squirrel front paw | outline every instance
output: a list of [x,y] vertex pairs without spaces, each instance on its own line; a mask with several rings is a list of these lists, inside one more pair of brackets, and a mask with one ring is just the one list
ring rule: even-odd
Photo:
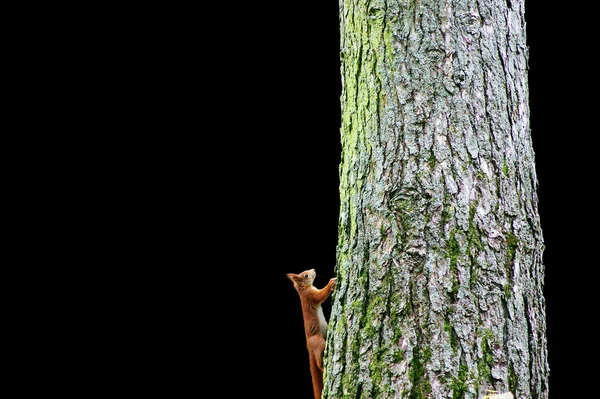
[[337,278],[331,278],[329,282],[329,286],[330,285],[332,289],[336,286],[337,280]]

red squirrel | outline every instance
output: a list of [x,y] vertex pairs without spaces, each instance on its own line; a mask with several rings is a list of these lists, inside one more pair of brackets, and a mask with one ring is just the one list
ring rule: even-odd
[[327,325],[321,305],[330,295],[334,289],[337,279],[332,277],[326,286],[321,289],[316,288],[313,284],[316,275],[315,268],[301,272],[300,274],[288,273],[287,276],[293,283],[294,287],[300,296],[307,347],[309,353],[310,369],[312,378],[313,390],[315,399],[320,399],[323,388],[323,358]]

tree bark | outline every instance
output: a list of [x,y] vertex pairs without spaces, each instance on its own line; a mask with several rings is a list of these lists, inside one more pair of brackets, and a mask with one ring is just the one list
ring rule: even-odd
[[338,285],[333,295],[325,362],[325,389],[322,398],[443,398],[480,399],[489,389],[512,392],[516,398],[548,398],[548,373],[544,296],[543,240],[537,204],[537,180],[529,123],[529,114],[524,0],[507,1],[363,0],[340,0],[342,102],[339,235],[336,270]]

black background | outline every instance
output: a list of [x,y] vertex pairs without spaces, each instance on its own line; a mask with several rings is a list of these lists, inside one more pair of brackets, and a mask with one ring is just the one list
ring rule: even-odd
[[[66,212],[74,215],[68,240],[57,238],[84,275],[75,285],[81,296],[67,296],[68,305],[79,308],[67,318],[79,326],[64,338],[75,343],[76,355],[102,369],[98,374],[74,360],[71,365],[81,375],[95,380],[86,390],[113,389],[113,384],[128,380],[132,392],[163,390],[167,398],[178,392],[223,397],[312,398],[312,391],[299,298],[285,274],[315,268],[318,274],[315,285],[322,287],[334,274],[339,205],[340,121],[340,75],[338,2],[318,0],[295,3],[286,2],[201,5],[201,10],[159,6],[121,10],[98,10],[96,24],[87,27],[92,34],[82,35],[90,20],[77,18],[78,27],[65,26],[64,37],[76,42],[60,52],[33,64],[40,70],[47,64],[51,73],[37,78],[49,85],[47,102],[59,107],[41,122],[50,128],[73,127],[77,134],[64,149],[66,156],[49,151],[51,159],[65,163],[65,171],[52,178],[64,178],[73,195],[57,197],[65,213],[58,206],[49,212],[62,227]],[[593,64],[559,41],[565,34],[566,21],[578,26],[580,20],[546,4],[526,0],[531,126],[538,181],[539,209],[546,248],[544,252],[547,331],[550,371],[550,399],[561,399],[567,373],[580,364],[565,359],[584,352],[581,339],[573,340],[569,351],[563,350],[568,332],[590,338],[589,327],[580,329],[573,311],[559,312],[576,304],[575,292],[597,292],[578,288],[591,278],[580,278],[578,231],[572,227],[575,214],[588,200],[590,191],[564,170],[587,159],[572,147],[588,131],[576,125],[587,118],[578,108],[584,103],[573,92]],[[54,93],[65,94],[64,81],[72,81],[68,105],[54,100]],[[94,297],[94,306],[78,299],[87,295]],[[69,42],[38,35],[52,44]],[[40,192],[41,202],[54,193]],[[330,301],[323,304],[328,317]],[[51,225],[47,236],[56,236]],[[100,267],[88,267],[89,259]]]

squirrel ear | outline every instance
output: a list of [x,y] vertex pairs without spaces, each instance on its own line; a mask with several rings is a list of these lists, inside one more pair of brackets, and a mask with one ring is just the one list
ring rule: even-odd
[[287,276],[290,280],[295,281],[297,277],[297,274],[292,273],[288,273]]

